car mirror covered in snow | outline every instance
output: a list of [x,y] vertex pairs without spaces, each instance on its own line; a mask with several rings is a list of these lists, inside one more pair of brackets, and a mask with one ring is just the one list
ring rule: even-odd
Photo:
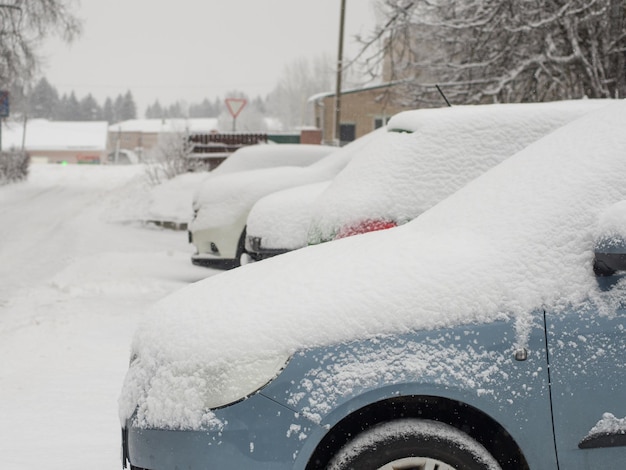
[[599,276],[610,276],[619,271],[626,271],[626,201],[622,201],[609,208],[601,215],[598,234],[595,245],[594,272]]

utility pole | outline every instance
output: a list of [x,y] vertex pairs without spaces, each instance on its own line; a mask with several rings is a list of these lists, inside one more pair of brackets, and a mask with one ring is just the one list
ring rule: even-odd
[[341,90],[342,84],[343,62],[343,50],[344,28],[345,18],[346,0],[341,0],[339,36],[337,67],[336,85],[335,104],[334,141],[337,146],[339,146],[341,137],[340,131],[341,105]]

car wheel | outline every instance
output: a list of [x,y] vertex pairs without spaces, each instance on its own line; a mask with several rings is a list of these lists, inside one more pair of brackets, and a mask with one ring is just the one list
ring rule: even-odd
[[245,249],[245,242],[247,233],[245,228],[244,228],[238,242],[236,254],[234,261],[234,267],[238,267],[242,265],[242,257],[244,260],[247,253]]
[[436,421],[420,419],[406,419],[380,424],[360,434],[347,444],[334,458],[329,466],[329,470],[492,470],[502,470],[497,462],[482,445],[465,433],[449,425]]

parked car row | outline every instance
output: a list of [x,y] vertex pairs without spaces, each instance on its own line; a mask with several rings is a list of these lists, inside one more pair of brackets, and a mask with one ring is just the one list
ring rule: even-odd
[[[334,220],[319,234],[321,243],[250,264],[188,286],[155,304],[133,336],[131,359],[119,402],[123,463],[135,470],[200,469],[204,468],[286,470],[410,469],[537,470],[621,468],[626,460],[626,360],[626,102],[621,100],[600,105],[544,132],[544,136],[511,150],[509,137],[494,145],[482,136],[484,148],[503,146],[509,153],[458,184],[457,190],[450,189],[472,147],[480,155],[479,145],[458,137],[465,154],[438,161],[442,169],[418,181],[441,194],[419,206],[413,220],[407,221],[408,211],[394,212],[388,199],[370,218],[402,226],[338,239],[344,221]],[[376,132],[362,151],[385,141],[399,151],[420,142],[420,129],[427,135],[431,120],[426,120],[409,133]],[[295,201],[332,191],[336,180],[290,193]],[[364,162],[357,165],[361,152],[349,157],[344,169],[366,174]],[[378,175],[389,192],[396,189],[380,168]],[[455,126],[446,128],[448,145],[455,146]],[[350,225],[366,219],[361,211]],[[498,124],[492,123],[493,138],[497,140]],[[315,163],[324,167],[333,154]],[[390,166],[395,153],[383,155]]]
[[198,251],[191,259],[195,264],[229,268],[311,245],[366,232],[394,227],[410,221],[482,173],[546,134],[586,113],[606,105],[603,100],[578,100],[549,103],[487,105],[408,111],[392,117],[386,128],[372,133],[333,153],[329,147],[323,161],[301,168],[276,167],[259,171],[245,171],[222,178],[213,178],[202,189],[197,199],[196,217],[190,227],[190,239]]

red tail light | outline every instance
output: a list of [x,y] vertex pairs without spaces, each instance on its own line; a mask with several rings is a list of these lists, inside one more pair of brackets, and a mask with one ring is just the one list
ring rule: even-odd
[[397,226],[397,222],[386,220],[372,220],[370,219],[347,226],[342,227],[335,236],[335,239],[346,238],[355,235],[392,228]]

